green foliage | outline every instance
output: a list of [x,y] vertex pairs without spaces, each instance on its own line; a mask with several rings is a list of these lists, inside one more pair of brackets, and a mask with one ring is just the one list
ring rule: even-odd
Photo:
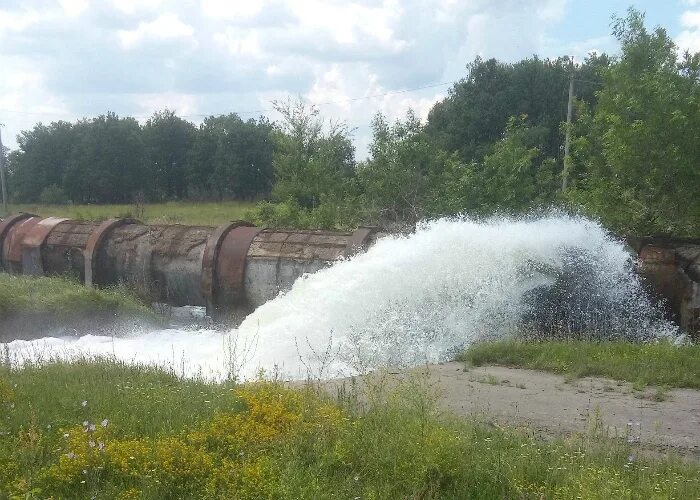
[[218,197],[251,200],[269,196],[273,183],[272,160],[273,148],[272,127],[266,119],[244,121],[235,114],[206,118],[196,133],[194,142],[187,156],[187,178],[190,196],[197,198]]
[[156,314],[135,298],[128,290],[121,288],[98,290],[84,286],[67,278],[53,277],[54,278],[17,276],[0,273],[0,332],[5,333],[33,334],[45,333],[47,328],[76,328],[90,325],[90,323],[102,322],[107,323],[122,320],[139,320],[154,324],[161,323]]
[[272,127],[266,119],[243,121],[234,114],[206,118],[199,128],[167,109],[155,113],[142,128],[134,118],[120,118],[112,113],[74,123],[56,122],[48,126],[37,124],[32,131],[23,131],[18,138],[19,149],[10,154],[8,160],[9,181],[11,197],[17,202],[32,203],[39,201],[46,204],[77,203],[124,203],[139,198],[154,201],[181,199],[188,197],[197,199],[230,198],[251,200],[269,196],[272,188]]
[[517,118],[513,117],[509,120],[502,139],[498,141],[480,163],[475,162],[465,164],[453,158],[446,173],[442,196],[436,196],[441,212],[448,213],[468,212],[473,213],[488,214],[498,211],[519,213],[539,205],[546,205],[554,201],[558,187],[556,171],[556,162],[550,158],[543,158],[538,146],[545,132],[542,127],[532,127],[527,124],[525,115]]
[[[618,58],[594,54],[572,67],[568,58],[541,59],[536,56],[512,64],[478,58],[468,65],[468,77],[452,86],[446,99],[434,105],[425,125],[411,112],[391,125],[381,114],[372,121],[373,136],[368,160],[356,163],[350,132],[344,123],[325,123],[316,109],[296,100],[274,104],[282,119],[276,124],[263,119],[244,121],[234,114],[206,118],[198,128],[167,110],[155,113],[142,128],[135,120],[110,114],[75,123],[57,122],[20,133],[18,150],[10,153],[8,160],[10,195],[19,202],[127,203],[134,200],[210,199],[267,200],[248,215],[259,224],[271,226],[350,228],[359,224],[381,225],[388,229],[409,227],[422,218],[457,214],[522,213],[537,207],[563,204],[601,219],[612,231],[627,233],[667,233],[679,236],[696,236],[700,230],[700,141],[700,54],[681,56],[664,29],[646,30],[643,15],[631,8],[626,18],[614,19],[613,32],[622,47]],[[567,192],[559,191],[564,168],[562,152],[570,72],[575,78],[575,110],[571,133],[571,157],[566,166]]]
[[46,126],[39,123],[30,131],[22,131],[17,138],[19,149],[11,152],[8,158],[8,166],[10,185],[10,194],[14,199],[25,200],[30,202],[37,201],[44,188],[51,186],[62,186],[64,174],[68,165],[77,137],[74,124],[61,121]]
[[166,110],[155,112],[142,129],[143,140],[146,148],[146,158],[150,182],[148,184],[149,194],[152,199],[181,199],[186,195],[187,185],[185,176],[186,158],[194,140],[196,130],[192,124],[176,116],[174,111]]
[[371,158],[358,167],[358,181],[362,191],[361,204],[371,217],[383,224],[404,223],[413,224],[428,214],[428,204],[438,193],[440,186],[440,177],[445,167],[445,156],[428,139],[424,132],[423,125],[413,112],[409,111],[403,121],[398,120],[391,126],[381,114],[375,116],[372,124],[373,132],[373,141],[370,147]]
[[674,387],[684,387],[700,389],[700,345],[673,345],[667,342],[651,343],[606,342],[564,341],[529,342],[517,340],[482,343],[471,345],[460,359],[476,366],[493,364],[550,371],[577,377],[590,376],[600,376],[632,382],[642,386],[647,384]]
[[48,205],[53,204],[59,205],[65,203],[67,198],[65,193],[62,188],[56,185],[50,185],[42,190],[39,199],[39,203]]
[[328,132],[324,131],[324,124],[315,108],[307,108],[303,101],[275,103],[275,109],[282,115],[283,121],[278,125],[275,135],[276,146],[273,161],[276,182],[273,189],[273,196],[276,201],[290,201],[305,209],[314,209],[326,201],[341,199],[344,196],[348,178],[352,175],[354,167],[354,149],[346,126],[340,123],[330,124]]
[[584,498],[696,498],[700,490],[697,464],[685,464],[674,458],[639,458],[627,444],[594,434],[544,442],[531,434],[438,415],[428,386],[418,377],[389,390],[372,387],[361,393],[352,393],[341,405],[309,389],[294,389],[266,381],[242,386],[217,385],[179,379],[154,369],[128,367],[110,362],[82,362],[9,370],[0,368],[0,495],[70,498]]
[[580,179],[569,198],[583,204],[613,229],[638,233],[671,233],[679,235],[697,235],[700,230],[700,171],[697,167],[697,159],[700,155],[700,144],[697,139],[700,128],[700,58],[688,55],[679,62],[677,47],[662,27],[649,32],[644,25],[644,16],[631,8],[626,19],[615,19],[614,32],[623,49],[618,61],[604,72],[605,85],[598,95],[599,101],[590,118],[586,117],[580,129],[585,135],[578,147]]
[[275,179],[272,195],[276,203],[262,202],[253,210],[247,213],[247,217],[261,226],[278,227],[334,229],[351,226],[357,218],[357,213],[347,208],[354,205],[352,193],[354,187],[354,151],[347,128],[341,123],[331,124],[327,128],[314,107],[308,108],[303,101],[275,103],[275,108],[284,118],[276,127],[273,135],[275,144],[273,163]]
[[[448,151],[457,151],[465,162],[479,161],[487,154],[494,143],[500,140],[511,116],[527,115],[535,127],[542,127],[544,134],[540,149],[544,156],[560,159],[560,124],[565,118],[570,67],[568,58],[560,58],[553,60],[534,57],[515,63],[504,63],[491,59],[485,61],[480,58],[468,65],[468,76],[451,88],[448,97],[434,106],[429,113],[427,131],[438,147]],[[599,88],[598,68],[605,68],[609,63],[609,58],[603,56],[591,56],[575,69],[581,81],[578,85],[577,95],[586,103],[595,104],[595,93]]]
[[108,203],[130,201],[135,193],[143,189],[144,179],[148,179],[144,145],[140,126],[134,118],[120,118],[112,112],[93,119],[79,121],[72,129],[75,135],[75,144],[71,151],[70,156],[63,175],[62,186],[72,201],[80,203]]

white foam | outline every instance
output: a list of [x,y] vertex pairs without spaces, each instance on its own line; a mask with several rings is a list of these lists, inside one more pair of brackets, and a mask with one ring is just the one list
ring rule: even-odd
[[259,370],[278,371],[285,377],[296,378],[311,376],[325,378],[348,375],[381,366],[406,366],[445,360],[457,350],[479,339],[504,337],[522,329],[524,319],[533,316],[532,294],[555,285],[560,277],[585,272],[585,280],[563,289],[554,288],[569,316],[581,316],[585,328],[593,328],[592,318],[618,336],[666,335],[674,329],[659,318],[631,268],[631,259],[621,243],[614,240],[599,224],[583,218],[555,215],[536,219],[493,219],[483,222],[464,219],[442,219],[422,224],[413,235],[384,237],[365,253],[298,280],[291,290],[257,309],[234,331],[224,334],[211,331],[168,330],[124,338],[86,336],[79,339],[43,339],[31,342],[15,341],[8,344],[11,355],[17,360],[37,358],[37,352],[71,358],[79,353],[113,356],[122,360],[170,367],[185,376],[198,375],[219,379],[233,374],[241,378],[254,378]]

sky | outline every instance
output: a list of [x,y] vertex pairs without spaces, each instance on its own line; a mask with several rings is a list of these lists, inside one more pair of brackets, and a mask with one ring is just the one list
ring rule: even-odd
[[466,65],[477,56],[513,61],[536,54],[547,58],[573,54],[579,61],[590,51],[614,53],[618,48],[609,31],[612,14],[622,15],[632,5],[646,13],[648,26],[663,25],[681,48],[700,52],[700,0],[244,0],[0,0],[0,120],[4,145],[16,148],[16,135],[40,122],[80,119],[111,111],[145,120],[155,111],[167,108],[198,124],[207,115],[237,112],[244,118],[276,117],[271,101],[299,97],[317,106],[324,118],[345,121],[352,130],[358,158],[364,158],[371,137],[370,120],[379,111],[391,119],[401,118],[410,107],[424,119],[433,104],[446,96],[451,83],[467,76]]

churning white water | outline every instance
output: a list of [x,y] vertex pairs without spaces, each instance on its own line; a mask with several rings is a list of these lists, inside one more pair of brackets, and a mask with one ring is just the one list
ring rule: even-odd
[[401,367],[445,360],[475,340],[503,338],[523,331],[545,335],[579,335],[607,338],[645,339],[673,335],[676,329],[664,320],[643,290],[627,250],[598,224],[584,218],[556,215],[535,219],[492,219],[481,222],[465,219],[442,219],[421,224],[413,235],[384,237],[365,253],[298,280],[292,289],[255,310],[237,329],[231,332],[168,330],[117,338],[94,336],[71,339],[48,338],[35,341],[10,341],[9,354],[18,360],[48,356],[105,355],[136,363],[159,364],[187,376],[254,378],[260,370],[292,378],[316,377],[325,378],[355,374],[381,366]]

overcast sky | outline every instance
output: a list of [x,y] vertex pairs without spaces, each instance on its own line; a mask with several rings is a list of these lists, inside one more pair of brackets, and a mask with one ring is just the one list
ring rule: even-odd
[[[446,94],[448,83],[466,76],[465,65],[477,55],[513,61],[535,53],[551,57],[573,54],[580,58],[592,50],[615,52],[616,46],[610,35],[611,14],[623,15],[633,0],[229,0],[0,0],[0,120],[5,144],[15,148],[15,135],[39,121],[70,120],[111,111],[144,119],[154,111],[167,107],[197,123],[204,115],[237,112],[243,117],[276,116],[270,109],[271,100],[298,95],[317,105],[325,117],[345,120],[353,129],[359,158],[365,156],[371,117],[379,110],[394,119],[411,107],[424,117],[432,104]],[[633,5],[646,12],[649,25],[663,25],[682,47],[700,50],[700,0],[637,0]]]

